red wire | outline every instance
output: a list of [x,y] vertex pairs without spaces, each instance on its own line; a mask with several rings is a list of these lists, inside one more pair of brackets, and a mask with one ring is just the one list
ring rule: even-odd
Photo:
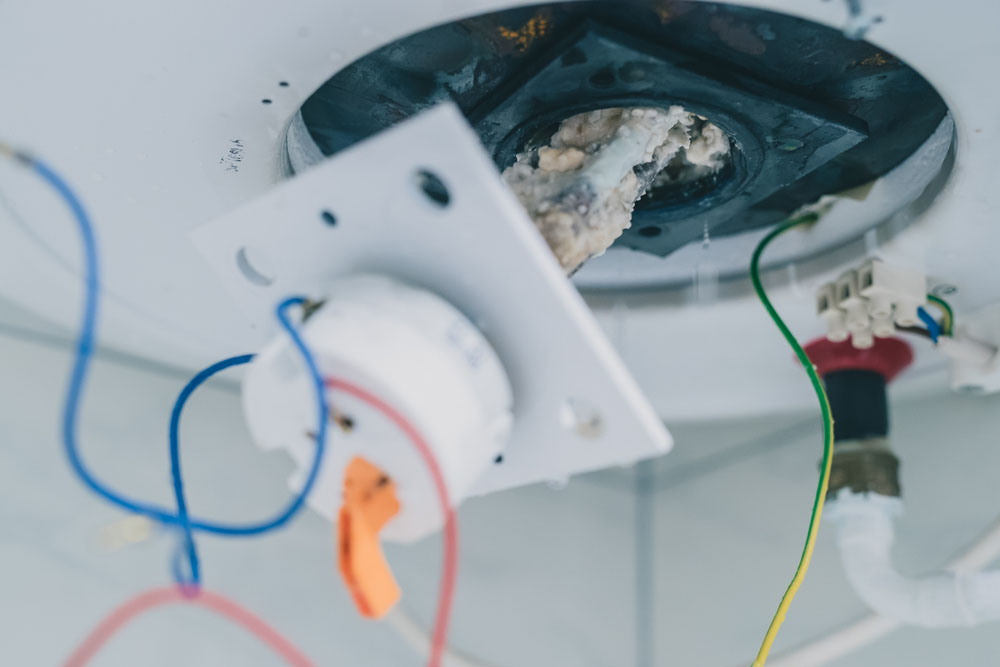
[[446,643],[457,575],[458,547],[457,524],[443,474],[430,446],[416,428],[397,410],[374,394],[361,387],[340,379],[328,378],[325,383],[327,387],[343,391],[374,407],[397,426],[411,441],[423,459],[432,477],[444,517],[444,556],[437,611],[428,663],[428,667],[440,667]]
[[[203,590],[194,595],[180,588],[159,588],[142,593],[122,604],[97,626],[64,663],[64,667],[84,667],[113,636],[137,617],[154,608],[171,603],[189,603],[214,611],[246,629],[295,667],[313,667],[313,663],[291,643],[257,616],[221,595]],[[343,380],[330,378],[325,381],[326,386],[349,394],[370,405],[390,420],[411,440],[430,472],[444,514],[444,556],[437,611],[428,663],[428,667],[440,667],[446,643],[457,574],[458,550],[457,522],[452,508],[443,474],[428,443],[412,424],[398,411],[380,398],[361,387]]]
[[194,595],[179,588],[157,588],[142,593],[125,602],[117,608],[97,626],[64,663],[64,667],[84,667],[102,647],[125,626],[138,617],[155,608],[172,603],[182,603],[196,605],[215,612],[247,630],[294,667],[313,667],[314,663],[289,641],[260,618],[231,600],[221,595],[203,590]]

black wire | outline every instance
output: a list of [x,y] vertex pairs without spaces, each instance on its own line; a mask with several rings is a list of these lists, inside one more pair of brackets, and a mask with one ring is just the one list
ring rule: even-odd
[[897,326],[897,330],[901,332],[908,333],[921,336],[926,338],[930,340],[931,338],[929,331],[923,328],[914,326],[905,327],[901,326]]

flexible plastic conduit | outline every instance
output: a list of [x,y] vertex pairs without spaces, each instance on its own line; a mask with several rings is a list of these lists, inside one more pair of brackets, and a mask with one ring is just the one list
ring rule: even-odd
[[[873,613],[828,634],[806,643],[776,657],[770,667],[823,667],[876,641],[905,625],[902,620]],[[956,573],[957,577],[968,578],[970,574],[987,566],[1000,557],[1000,520],[998,520],[967,549],[948,564],[946,570]]]
[[874,612],[909,625],[930,628],[965,626],[1000,619],[1000,570],[965,574],[944,573],[918,578],[906,577],[898,572],[892,562],[891,550],[895,535],[894,518],[901,508],[899,499],[872,494],[854,494],[844,490],[832,505],[830,515],[837,528],[837,543],[847,578],[857,593]]

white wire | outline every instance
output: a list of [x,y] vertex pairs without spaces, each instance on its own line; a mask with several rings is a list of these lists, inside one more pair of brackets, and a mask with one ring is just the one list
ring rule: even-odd
[[[398,636],[418,655],[425,656],[429,654],[431,647],[431,636],[401,604],[397,604],[382,620],[393,629]],[[443,654],[442,667],[492,667],[490,665],[470,656],[461,653],[448,646]]]
[[862,648],[889,634],[901,626],[900,622],[873,614],[863,618],[830,634],[784,654],[778,656],[769,663],[769,667],[820,667]]
[[1000,555],[1000,519],[962,554],[956,557],[948,564],[947,569],[957,572],[967,573],[980,570],[992,564]]

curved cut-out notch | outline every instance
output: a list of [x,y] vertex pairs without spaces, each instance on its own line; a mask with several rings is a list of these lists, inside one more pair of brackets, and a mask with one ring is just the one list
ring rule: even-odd
[[235,257],[237,266],[243,276],[252,284],[262,287],[266,287],[272,285],[275,279],[255,266],[249,256],[247,247],[245,246],[238,250]]

